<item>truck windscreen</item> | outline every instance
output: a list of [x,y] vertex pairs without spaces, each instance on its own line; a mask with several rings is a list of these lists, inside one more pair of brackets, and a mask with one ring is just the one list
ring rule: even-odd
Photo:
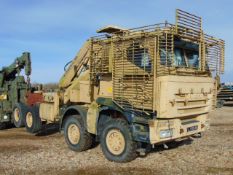
[[175,48],[174,53],[174,66],[177,67],[186,67],[195,68],[199,68],[199,56],[198,51],[185,49],[183,48]]
[[199,67],[199,46],[198,44],[185,41],[181,40],[175,40],[174,43],[174,54],[172,57],[172,53],[167,51],[166,53],[165,49],[161,49],[160,56],[160,63],[161,65],[165,65],[169,67],[180,67],[193,68],[198,69]]

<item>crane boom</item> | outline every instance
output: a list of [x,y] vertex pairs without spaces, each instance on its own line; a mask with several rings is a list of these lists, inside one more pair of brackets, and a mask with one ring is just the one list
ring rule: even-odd
[[23,69],[25,69],[25,74],[28,78],[31,74],[31,60],[30,53],[28,52],[24,52],[21,57],[17,57],[13,63],[7,67],[3,67],[0,71],[0,86],[1,88],[4,84],[5,79],[6,80],[15,79],[17,73],[21,73],[19,72]]
[[82,71],[82,68],[88,63],[89,59],[89,55],[87,55],[91,52],[89,52],[90,46],[90,41],[86,41],[83,46],[78,53],[67,70],[66,71],[61,78],[59,83],[59,87],[62,89],[64,89],[71,85],[71,83],[75,77],[79,76]]

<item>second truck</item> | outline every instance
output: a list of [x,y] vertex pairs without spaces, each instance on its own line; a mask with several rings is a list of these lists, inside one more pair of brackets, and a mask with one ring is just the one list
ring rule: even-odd
[[[8,66],[7,67],[3,67],[0,71],[0,129],[4,129],[6,126],[12,123],[17,127],[21,127],[24,126],[24,117],[28,111],[26,110],[28,109],[26,99],[27,94],[30,90],[31,89],[30,84],[29,77],[31,73],[31,62],[30,53],[26,52],[21,55],[20,57],[16,58],[14,62]],[[27,76],[27,80],[23,75],[20,75],[20,73],[23,68],[25,71],[25,75]]]
[[95,141],[100,142],[103,153],[108,160],[118,162],[127,162],[136,158],[138,153],[146,149],[148,145],[162,144],[174,140],[188,137],[205,131],[208,125],[208,114],[213,107],[216,95],[215,81],[212,75],[223,73],[224,69],[224,41],[208,35],[203,32],[201,18],[181,10],[176,10],[176,25],[166,23],[168,22],[132,29],[124,29],[114,26],[107,26],[97,32],[105,34],[87,40],[61,79],[57,91],[50,93],[43,93],[43,101],[30,110],[26,116],[25,124],[29,132],[37,132],[39,127],[38,123],[50,123],[59,122],[69,148],[75,151],[83,151],[89,149]]

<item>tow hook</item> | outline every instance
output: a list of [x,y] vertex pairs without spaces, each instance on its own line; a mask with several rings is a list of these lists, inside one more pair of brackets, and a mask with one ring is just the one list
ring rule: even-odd
[[138,148],[137,151],[138,152],[140,156],[146,156],[146,149],[144,148]]
[[192,136],[195,138],[201,138],[202,137],[202,133],[197,133]]
[[168,145],[164,143],[163,145],[164,149],[169,149]]

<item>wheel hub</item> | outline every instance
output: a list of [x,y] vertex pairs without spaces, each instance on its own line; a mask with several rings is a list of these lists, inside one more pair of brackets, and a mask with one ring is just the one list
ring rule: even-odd
[[119,130],[115,129],[109,131],[106,137],[106,142],[108,149],[111,153],[115,155],[119,155],[124,151],[125,147],[125,139],[123,135]]
[[26,116],[26,122],[28,127],[31,128],[33,123],[33,119],[32,114],[31,112],[28,112]]
[[18,108],[15,108],[14,113],[14,118],[16,122],[18,122],[20,118],[20,113],[19,115],[20,112]]
[[69,141],[73,144],[78,144],[80,139],[80,131],[77,125],[73,124],[71,124],[68,128],[68,135]]

